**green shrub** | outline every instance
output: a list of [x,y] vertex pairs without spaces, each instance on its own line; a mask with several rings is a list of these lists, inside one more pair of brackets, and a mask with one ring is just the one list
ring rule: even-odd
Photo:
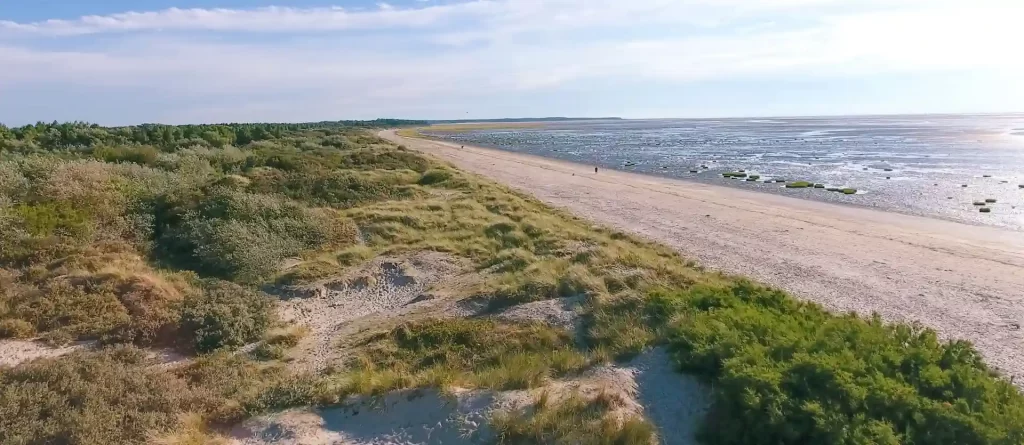
[[214,280],[207,283],[202,293],[186,299],[182,309],[181,329],[190,340],[193,348],[199,352],[208,352],[223,348],[235,348],[260,339],[272,322],[272,302],[266,295],[228,282]]
[[94,339],[102,337],[129,323],[130,319],[128,312],[120,302],[114,288],[108,285],[87,283],[77,284],[66,281],[55,281],[42,286],[38,292],[28,293],[12,301],[7,316],[20,320],[31,325],[39,332],[59,332],[63,334],[48,337],[60,343],[77,339]]
[[375,202],[393,200],[408,199],[416,195],[409,186],[417,181],[418,175],[408,175],[401,172],[366,172],[338,170],[325,172],[295,172],[279,176],[266,175],[254,179],[253,188],[260,191],[281,193],[293,199],[318,205],[344,209]]
[[813,186],[813,184],[809,182],[805,181],[796,181],[794,182],[790,182],[786,184],[786,188],[807,188]]
[[257,360],[264,361],[279,360],[285,357],[285,348],[280,345],[274,345],[266,343],[261,343],[254,348],[251,354]]
[[144,444],[151,433],[172,430],[186,407],[187,388],[168,374],[147,370],[145,356],[141,350],[117,348],[99,353],[77,353],[58,359],[44,359],[12,368],[0,368],[0,444],[33,444],[56,443],[75,445],[110,444]]
[[451,172],[446,170],[434,169],[426,172],[419,181],[419,185],[432,185],[442,183],[449,180],[453,176]]
[[89,213],[75,207],[72,203],[64,202],[42,202],[35,204],[21,204],[14,207],[14,213],[28,233],[37,237],[44,237],[56,235],[64,235],[72,237],[81,237],[91,228],[91,219]]
[[206,275],[250,283],[263,282],[277,273],[284,259],[311,250],[344,247],[355,243],[357,229],[353,223],[332,210],[307,208],[299,204],[276,196],[255,194],[218,188],[197,202],[193,202],[194,197],[170,203],[160,216],[162,224],[157,242],[162,254],[172,263]]
[[18,319],[5,319],[0,321],[0,339],[7,338],[31,338],[35,333],[35,327],[30,323],[24,320]]
[[798,302],[780,292],[741,283],[729,288],[698,287],[689,291],[659,298],[674,300],[669,340],[682,369],[714,381],[715,401],[702,435],[710,443],[732,444],[765,443],[1016,443],[1024,439],[1024,397],[1009,383],[993,377],[971,345],[962,341],[942,343],[932,330],[902,325],[886,325],[877,316],[866,321],[853,315],[833,316],[813,304]]
[[847,194],[848,195],[857,193],[857,190],[853,188],[845,188],[841,190],[843,194]]
[[93,157],[102,161],[115,163],[126,162],[142,165],[154,165],[159,157],[159,151],[151,146],[104,146],[93,149]]

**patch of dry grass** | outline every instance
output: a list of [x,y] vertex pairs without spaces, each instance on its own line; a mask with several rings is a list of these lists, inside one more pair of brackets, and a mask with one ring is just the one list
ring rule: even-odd
[[576,392],[556,400],[546,393],[541,395],[536,403],[519,410],[495,413],[491,422],[497,434],[497,443],[505,445],[560,444],[653,445],[657,439],[654,426],[640,416],[634,415],[621,419],[613,413],[622,401],[604,392],[589,398]]

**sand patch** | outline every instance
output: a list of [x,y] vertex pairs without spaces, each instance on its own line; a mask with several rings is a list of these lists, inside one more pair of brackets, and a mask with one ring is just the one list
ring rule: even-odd
[[543,322],[573,332],[577,332],[580,322],[579,310],[583,300],[582,296],[577,296],[532,302],[514,306],[494,315],[499,319],[513,321],[534,321]]
[[552,404],[574,395],[590,400],[600,397],[615,399],[612,410],[607,414],[621,421],[637,416],[644,416],[656,426],[661,444],[673,445],[696,444],[695,434],[706,414],[711,391],[692,377],[675,372],[669,354],[661,347],[644,353],[627,363],[597,367],[577,378],[556,380],[541,388],[505,392],[455,389],[446,395],[435,389],[415,389],[396,391],[381,397],[352,397],[344,405],[323,409],[296,409],[250,419],[232,429],[230,435],[234,445],[301,444],[397,445],[454,444],[463,445],[494,443],[495,437],[488,420],[496,413],[527,410],[543,396]]
[[712,398],[710,388],[700,383],[695,377],[676,372],[670,356],[664,348],[656,348],[638,356],[620,369],[631,374],[636,388],[635,396],[637,401],[643,408],[644,415],[657,427],[661,445],[671,445],[696,444],[695,434],[704,420]]
[[302,368],[322,371],[332,360],[333,355],[331,341],[357,321],[373,321],[367,326],[380,325],[383,321],[402,317],[418,309],[438,303],[441,299],[427,292],[432,286],[452,277],[462,269],[461,263],[450,256],[435,252],[421,252],[405,257],[389,257],[376,259],[344,277],[324,281],[317,284],[288,290],[292,297],[282,300],[278,306],[278,314],[283,321],[297,324],[310,329],[310,335],[299,345],[300,355],[296,363]]
[[655,348],[644,352],[627,363],[603,366],[590,370],[578,379],[555,382],[549,388],[560,395],[575,391],[586,398],[592,398],[600,394],[613,396],[621,402],[611,414],[622,420],[635,415],[642,415],[655,425],[660,443],[664,445],[684,445],[697,444],[695,435],[706,415],[711,399],[710,389],[692,376],[676,372],[670,356],[664,348]]
[[465,391],[446,396],[435,390],[403,390],[380,397],[358,397],[343,406],[321,410],[299,409],[251,419],[232,430],[233,443],[237,445],[252,445],[275,444],[289,445],[310,444],[386,445],[454,444],[461,445],[492,443],[492,435],[487,426],[487,416],[493,400],[491,393],[482,391]]
[[27,340],[0,340],[0,366],[15,366],[19,364],[37,359],[58,357],[79,350],[89,347],[87,343],[80,343],[62,347],[53,347],[40,342]]

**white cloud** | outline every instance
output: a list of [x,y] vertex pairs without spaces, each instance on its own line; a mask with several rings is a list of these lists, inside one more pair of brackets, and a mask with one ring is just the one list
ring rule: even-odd
[[[1024,60],[1014,56],[1018,42],[1024,41],[1023,6],[1015,1],[893,0],[478,0],[469,2],[400,7],[384,3],[368,10],[272,8],[245,10],[213,9],[173,9],[26,23],[0,22],[0,92],[27,86],[42,88],[48,85],[83,90],[152,90],[152,94],[175,98],[230,97],[239,104],[164,111],[166,116],[190,116],[205,120],[244,120],[294,106],[310,113],[333,109],[402,110],[454,109],[468,101],[559,89],[584,81],[621,85],[654,81],[680,84],[710,80],[839,78],[887,73],[923,73],[947,70],[1024,73]],[[287,36],[283,39],[249,39],[249,32]]]
[[252,9],[189,9],[171,8],[157,11],[129,12],[101,16],[93,15],[71,20],[58,19],[25,23],[0,20],[0,30],[15,33],[62,36],[122,32],[163,31],[186,31],[311,32],[399,28],[439,27],[457,23],[461,26],[480,27],[499,25],[504,28],[530,30],[553,26],[576,28],[592,26],[686,23],[709,26],[753,14],[780,12],[803,14],[808,8],[841,6],[855,4],[859,10],[883,5],[894,6],[944,2],[949,0],[631,0],[471,0],[457,3],[400,8],[381,1],[376,10],[349,10],[339,7],[313,8],[271,7]]

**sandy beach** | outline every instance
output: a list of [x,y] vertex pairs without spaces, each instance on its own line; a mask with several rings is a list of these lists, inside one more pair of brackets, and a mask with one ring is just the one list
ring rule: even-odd
[[1024,365],[1024,233],[800,199],[710,185],[602,169],[595,175],[594,167],[538,157],[438,141],[405,138],[386,130],[381,136],[498,181],[579,216],[669,245],[705,266],[767,283],[836,311],[877,312],[889,321],[918,322],[935,329],[945,338],[971,340],[991,365],[1022,382]]

